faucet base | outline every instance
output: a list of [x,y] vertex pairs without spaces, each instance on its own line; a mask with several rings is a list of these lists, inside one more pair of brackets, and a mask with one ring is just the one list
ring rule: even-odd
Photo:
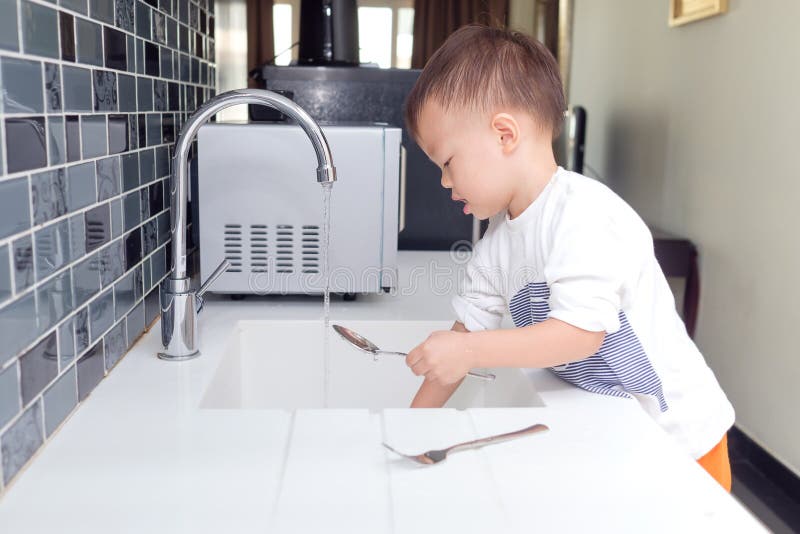
[[188,284],[188,279],[168,279],[161,287],[161,329],[163,350],[157,355],[161,360],[178,361],[194,358],[199,355],[197,328],[197,317],[200,300],[193,292],[184,289]]
[[180,355],[176,356],[162,352],[158,352],[157,355],[158,358],[166,361],[180,361],[191,360],[201,355],[199,350],[187,355]]

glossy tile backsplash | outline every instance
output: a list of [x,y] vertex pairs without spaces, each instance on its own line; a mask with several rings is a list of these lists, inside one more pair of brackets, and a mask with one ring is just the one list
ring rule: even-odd
[[158,285],[167,273],[169,229],[168,184],[173,144],[188,115],[215,92],[214,0],[0,0],[0,492],[7,486],[73,410],[111,370],[159,312]]

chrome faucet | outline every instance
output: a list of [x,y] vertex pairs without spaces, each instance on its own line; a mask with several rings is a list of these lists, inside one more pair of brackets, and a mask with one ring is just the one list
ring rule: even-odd
[[321,129],[308,113],[292,101],[271,91],[255,89],[241,89],[222,93],[204,103],[187,121],[177,141],[173,161],[173,178],[170,192],[172,269],[169,277],[161,286],[161,325],[163,352],[158,353],[159,358],[167,360],[184,360],[199,356],[197,318],[203,304],[202,296],[211,285],[231,265],[225,259],[196,292],[190,288],[190,280],[187,276],[187,259],[186,240],[187,224],[188,156],[193,141],[199,129],[205,122],[222,109],[238,104],[258,104],[270,106],[295,120],[308,136],[315,150],[318,163],[317,172],[317,182],[324,184],[331,184],[337,179],[328,143]]

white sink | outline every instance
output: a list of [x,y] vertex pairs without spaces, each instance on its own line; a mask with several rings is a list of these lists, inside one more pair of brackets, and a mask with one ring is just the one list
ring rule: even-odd
[[[326,407],[324,400],[324,330],[322,321],[240,321],[236,325],[226,346],[226,352],[203,397],[200,407],[210,409],[313,409]],[[346,343],[331,329],[329,333],[329,391],[328,408],[357,408],[374,410],[408,407],[422,380],[409,371],[402,356],[382,355],[376,360]],[[462,409],[473,407],[518,407],[545,406],[524,370],[499,368],[491,370],[498,378],[492,382],[468,376],[446,406]],[[345,324],[387,350],[409,351],[435,329],[449,329],[452,323],[423,321],[350,321]]]

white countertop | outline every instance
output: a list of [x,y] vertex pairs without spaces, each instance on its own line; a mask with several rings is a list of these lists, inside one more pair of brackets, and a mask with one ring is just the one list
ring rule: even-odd
[[[157,323],[86,400],[0,500],[0,533],[78,532],[90,533],[343,532],[351,533],[496,532],[738,532],[763,531],[755,519],[673,443],[633,401],[591,394],[562,382],[545,370],[531,371],[531,379],[546,406],[535,408],[450,410],[229,410],[199,409],[200,400],[222,358],[225,341],[238,319],[320,319],[323,311],[320,297],[258,297],[235,302],[221,296],[209,299],[200,321],[201,357],[185,362],[164,362],[154,357],[160,346],[160,329]],[[455,278],[448,253],[402,252],[400,270],[401,292],[414,294],[362,296],[355,302],[332,301],[332,320],[380,319],[450,321],[449,293]],[[550,431],[527,438],[456,454],[435,467],[417,467],[390,454],[379,445],[384,440],[401,450],[416,452],[535,424],[546,423]],[[416,278],[417,289],[407,290]]]

